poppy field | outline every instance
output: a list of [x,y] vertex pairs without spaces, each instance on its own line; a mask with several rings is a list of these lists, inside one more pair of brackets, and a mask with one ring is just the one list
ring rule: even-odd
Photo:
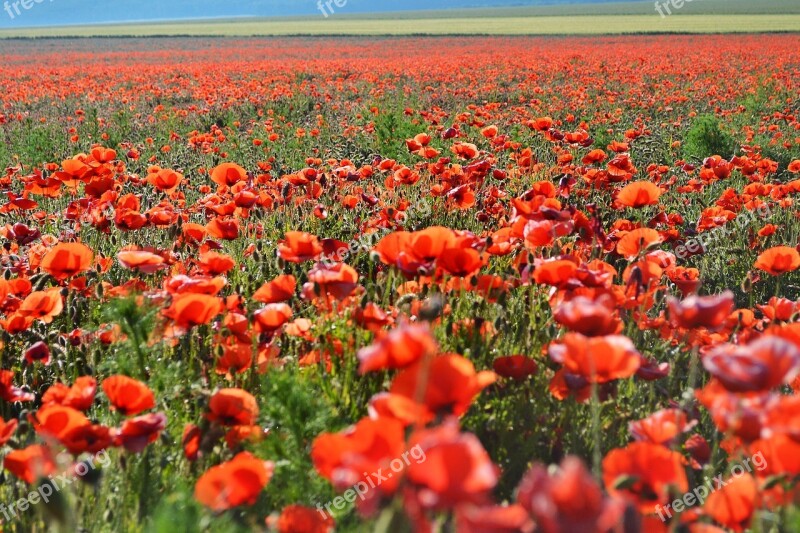
[[526,532],[800,532],[800,207],[800,34],[734,36],[286,38],[254,39],[91,39],[0,42],[0,162],[0,416],[0,519],[4,531]]

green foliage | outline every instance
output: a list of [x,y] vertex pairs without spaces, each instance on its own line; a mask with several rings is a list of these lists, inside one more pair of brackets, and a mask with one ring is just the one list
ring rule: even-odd
[[701,115],[695,118],[685,137],[683,147],[684,157],[694,160],[702,159],[715,154],[727,159],[734,155],[737,147],[736,139],[723,128],[719,119],[712,115]]

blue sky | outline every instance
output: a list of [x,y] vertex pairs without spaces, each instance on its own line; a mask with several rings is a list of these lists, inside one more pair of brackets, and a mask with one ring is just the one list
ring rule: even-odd
[[[94,0],[0,0],[0,28],[131,21],[246,16],[276,16],[320,14],[316,0]],[[429,9],[454,9],[470,7],[521,5],[537,5],[567,3],[580,3],[580,0],[375,0],[338,0],[345,5],[335,9],[337,14]]]

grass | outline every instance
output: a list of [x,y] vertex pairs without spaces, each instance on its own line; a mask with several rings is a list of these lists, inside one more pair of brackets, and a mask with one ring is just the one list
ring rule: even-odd
[[128,36],[215,36],[232,37],[255,36],[322,35],[554,35],[573,34],[577,35],[663,33],[737,33],[800,32],[800,14],[718,15],[701,15],[661,17],[654,13],[646,15],[536,16],[469,18],[454,16],[447,18],[428,17],[393,20],[383,19],[354,18],[325,19],[321,17],[310,19],[218,21],[97,25],[10,29],[0,31],[0,37],[10,38]]

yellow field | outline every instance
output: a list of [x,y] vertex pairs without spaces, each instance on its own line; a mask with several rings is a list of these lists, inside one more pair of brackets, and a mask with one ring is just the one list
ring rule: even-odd
[[185,35],[190,36],[259,36],[282,35],[334,35],[493,34],[526,35],[656,33],[664,32],[709,33],[748,32],[800,32],[800,15],[676,15],[663,18],[654,13],[650,15],[548,16],[465,18],[425,18],[396,20],[374,19],[326,19],[322,17],[301,19],[133,24],[31,28],[0,30],[0,37],[127,36]]

